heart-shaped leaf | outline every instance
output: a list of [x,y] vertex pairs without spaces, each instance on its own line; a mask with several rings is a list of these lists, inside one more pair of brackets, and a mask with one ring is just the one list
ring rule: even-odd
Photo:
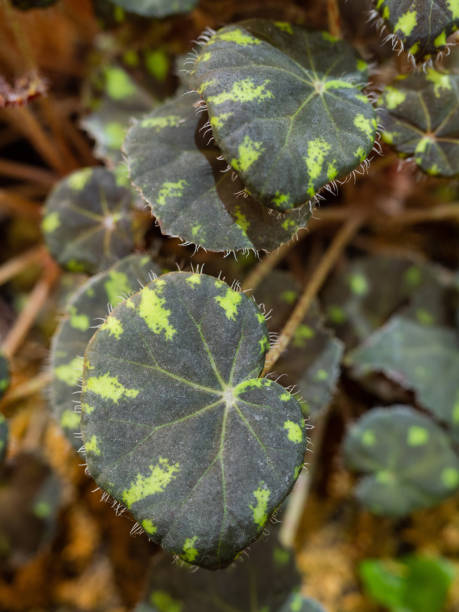
[[166,17],[171,15],[189,12],[195,7],[199,0],[116,0],[112,0],[113,3],[123,8],[132,13],[148,17]]
[[236,197],[237,192],[242,192],[245,187],[225,170],[227,164],[219,160],[220,152],[215,146],[206,146],[207,130],[204,121],[199,119],[193,106],[200,98],[196,95],[182,96],[163,105],[138,122],[129,130],[125,144],[131,178],[150,206],[164,233],[181,238],[186,241],[213,251],[238,250],[244,249],[271,250],[290,239],[309,219],[310,211],[307,205],[289,214],[274,214],[251,197]]
[[[143,602],[136,608],[136,612],[161,612],[165,610],[176,610],[182,612],[222,612],[226,610],[233,612],[247,612],[267,610],[271,612],[323,612],[323,608],[309,599],[301,596],[298,589],[301,579],[295,564],[293,551],[282,546],[278,537],[279,529],[275,527],[269,537],[262,537],[251,548],[247,558],[242,558],[225,572],[198,572],[190,573],[189,568],[182,565],[171,566],[170,558],[164,555],[152,565],[147,592]],[[258,606],[252,606],[255,600]]]
[[380,114],[383,127],[382,137],[385,142],[392,145],[402,156],[414,156],[417,165],[425,172],[432,175],[449,176],[458,176],[459,172],[459,75],[442,73],[430,68],[426,73],[420,72],[395,80],[392,85],[386,87],[380,99],[382,107]]
[[135,220],[131,190],[125,187],[126,177],[122,175],[117,176],[108,170],[96,167],[78,170],[59,182],[47,199],[42,227],[48,249],[58,262],[70,271],[93,273],[105,269],[133,250],[135,243]]
[[394,406],[389,408],[373,409],[362,417],[347,433],[344,446],[345,460],[349,467],[365,474],[357,486],[356,493],[360,501],[372,511],[378,514],[393,516],[403,516],[416,509],[435,505],[440,500],[453,494],[459,488],[459,460],[450,446],[447,435],[430,419],[406,406]]
[[191,72],[194,85],[206,102],[215,139],[225,158],[239,174],[250,192],[268,206],[277,210],[287,210],[309,200],[326,184],[351,172],[367,157],[374,144],[377,125],[374,108],[362,91],[367,79],[367,66],[348,43],[335,39],[325,32],[311,32],[287,23],[262,20],[251,20],[222,28],[202,47]]
[[459,8],[454,0],[376,0],[376,9],[389,29],[401,43],[404,49],[416,57],[427,59],[445,47],[447,36],[457,29],[459,25]]
[[10,384],[10,369],[9,362],[6,356],[0,351],[0,400],[8,388]]
[[121,147],[131,118],[147,112],[152,108],[155,103],[154,99],[134,81],[124,69],[116,65],[104,66],[102,71],[95,76],[100,93],[91,96],[91,105],[94,111],[82,118],[81,125],[94,139],[96,143],[95,150],[95,155],[113,165],[118,164],[122,159]]
[[[151,260],[149,256],[131,255],[120,261],[107,271],[94,276],[78,289],[68,303],[65,314],[52,340],[51,353],[51,364],[53,375],[51,386],[51,403],[54,415],[69,440],[76,450],[80,448],[81,442],[77,436],[80,430],[80,414],[75,411],[75,404],[83,371],[83,357],[86,347],[96,328],[106,316],[110,307],[114,307],[129,295],[135,292],[152,278],[151,274],[159,274],[160,270]],[[118,333],[113,329],[113,334]]]
[[9,431],[8,424],[6,418],[0,413],[0,463],[2,463],[6,455],[8,439]]
[[386,325],[374,333],[346,357],[346,364],[351,366],[353,375],[357,377],[365,376],[372,372],[382,372],[389,378],[403,387],[415,391],[419,403],[451,427],[453,436],[459,440],[459,344],[456,330],[452,328],[424,325],[410,321],[404,317],[394,316]]
[[152,539],[189,562],[209,568],[224,567],[261,532],[268,517],[290,491],[303,463],[305,444],[301,409],[297,401],[284,388],[270,380],[258,377],[263,368],[268,341],[264,318],[250,299],[211,276],[185,273],[169,273],[154,281],[117,307],[89,343],[85,356],[82,398],[82,431],[89,471],[99,485],[127,507]]

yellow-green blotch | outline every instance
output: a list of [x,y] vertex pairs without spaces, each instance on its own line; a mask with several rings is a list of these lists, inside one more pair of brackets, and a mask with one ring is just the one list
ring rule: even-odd
[[107,319],[101,327],[100,329],[108,331],[110,335],[115,337],[118,341],[124,330],[121,321],[112,315],[107,318]]
[[217,296],[213,299],[222,307],[225,312],[226,318],[234,321],[238,311],[238,306],[242,299],[242,295],[239,293],[229,288],[228,287],[224,296]]
[[109,278],[105,281],[104,286],[109,302],[112,306],[115,306],[121,302],[126,296],[132,292],[132,288],[129,283],[126,274],[123,273],[116,270],[109,270]]
[[106,125],[104,129],[105,135],[107,139],[107,146],[114,148],[120,148],[123,143],[126,131],[126,128],[121,123],[115,122],[111,122]]
[[236,171],[241,172],[247,171],[258,159],[264,151],[264,149],[261,142],[252,141],[250,137],[246,135],[242,143],[238,147],[238,158],[234,158],[231,160],[231,164]]
[[427,442],[429,438],[429,434],[428,430],[423,427],[417,426],[411,426],[408,431],[407,442],[409,446],[418,446],[423,445]]
[[193,287],[201,284],[201,275],[196,273],[191,275],[186,279],[186,281],[189,285]]
[[394,30],[395,32],[399,31],[403,33],[404,35],[409,36],[415,27],[417,23],[417,10],[412,10],[408,11],[402,15],[400,17],[395,25]]
[[60,225],[60,220],[58,212],[54,211],[55,212],[48,213],[44,218],[42,224],[42,230],[46,233],[51,233],[55,231]]
[[130,507],[135,503],[149,496],[163,492],[172,480],[176,477],[176,473],[180,471],[180,463],[170,464],[168,458],[159,457],[158,463],[154,466],[150,464],[149,468],[151,471],[150,475],[146,476],[139,474],[129,488],[124,491],[122,497],[127,506]]
[[85,451],[88,453],[99,456],[100,454],[100,449],[98,445],[98,441],[96,435],[92,435],[88,442],[85,443]]
[[186,180],[182,179],[176,182],[169,182],[167,181],[163,183],[159,191],[157,196],[156,203],[161,206],[165,205],[169,198],[182,198],[184,188],[188,184]]
[[159,612],[182,612],[183,607],[182,602],[175,599],[170,595],[166,592],[161,590],[157,590],[152,593],[150,597],[151,602]]
[[187,562],[192,563],[196,559],[198,555],[198,550],[194,547],[195,543],[198,539],[196,535],[194,537],[186,539],[183,548],[183,553],[179,556]]
[[297,444],[303,442],[303,432],[300,426],[296,423],[292,421],[288,420],[284,422],[283,428],[287,431],[287,436],[289,440]]
[[116,403],[124,396],[130,398],[136,398],[139,393],[139,390],[126,388],[118,379],[116,376],[111,376],[108,372],[103,375],[88,378],[86,384],[86,389],[105,399],[109,399]]
[[276,20],[275,25],[276,27],[282,31],[292,35],[293,34],[293,30],[291,24],[287,22],[277,21]]
[[218,33],[212,40],[211,38],[210,44],[222,40],[228,42],[232,42],[238,45],[246,47],[247,46],[257,45],[261,44],[261,40],[247,33],[240,29],[234,29],[226,32]]
[[62,414],[60,420],[60,425],[65,429],[75,429],[79,427],[80,423],[80,415],[72,410],[65,410]]
[[180,117],[173,115],[169,115],[170,116],[148,117],[141,121],[141,126],[148,128],[154,128],[158,131],[167,127],[177,127],[182,121]]
[[54,373],[57,378],[69,386],[73,386],[77,384],[80,379],[82,375],[83,369],[83,357],[77,356],[71,361],[67,364],[60,365],[54,369]]
[[433,83],[434,87],[434,95],[437,97],[441,97],[441,90],[452,90],[451,81],[449,75],[441,73],[433,69],[428,69],[426,75],[427,80]]
[[69,309],[70,319],[69,317],[70,324],[72,327],[81,331],[86,331],[89,329],[90,323],[89,317],[85,314],[78,314],[75,306],[71,306]]
[[314,184],[315,180],[319,178],[323,169],[323,165],[327,154],[330,151],[331,147],[325,140],[321,138],[311,140],[308,144],[308,153],[304,160],[305,161],[309,177],[307,193],[312,197],[315,193],[315,189]]
[[145,287],[140,294],[139,315],[144,320],[151,331],[156,334],[164,333],[166,340],[171,340],[176,333],[176,329],[172,325],[169,320],[171,310],[164,307],[166,302],[165,298],[160,296],[165,282],[159,279],[150,286]]
[[253,101],[253,100],[260,101],[274,97],[271,91],[265,88],[270,82],[269,78],[259,85],[255,85],[252,79],[248,78],[234,83],[230,91],[222,92],[213,96],[209,96],[208,102],[218,105],[230,101],[243,103]]
[[86,185],[91,177],[93,170],[92,168],[85,168],[71,174],[67,179],[68,185],[73,189],[77,191],[81,191]]
[[259,487],[253,492],[253,495],[256,499],[257,504],[248,506],[252,510],[254,522],[261,528],[264,526],[268,518],[267,513],[267,507],[270,496],[270,490],[261,482]]
[[157,531],[157,527],[156,527],[151,519],[146,519],[141,522],[141,524],[145,531],[147,533],[150,535],[154,535]]
[[391,86],[387,86],[384,91],[384,99],[386,107],[390,110],[394,109],[406,100],[406,93],[395,88]]
[[362,113],[358,113],[354,119],[354,125],[367,136],[370,141],[373,141],[376,127],[375,122],[365,117]]
[[110,67],[105,70],[106,89],[108,96],[115,100],[121,100],[136,93],[136,89],[127,73],[120,68]]

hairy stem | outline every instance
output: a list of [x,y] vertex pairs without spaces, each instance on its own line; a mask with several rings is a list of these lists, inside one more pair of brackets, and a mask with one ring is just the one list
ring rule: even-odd
[[346,246],[356,233],[361,226],[365,218],[363,214],[359,214],[351,217],[341,228],[335,236],[333,240],[306,286],[304,291],[294,310],[282,331],[275,345],[271,348],[266,357],[265,366],[262,375],[266,375],[273,367],[290,342],[296,329],[303,319],[312,301],[339,257]]

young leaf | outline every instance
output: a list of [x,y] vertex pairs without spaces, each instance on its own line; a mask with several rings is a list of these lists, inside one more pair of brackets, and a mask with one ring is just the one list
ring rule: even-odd
[[452,177],[459,175],[459,75],[444,73],[429,68],[426,73],[421,72],[401,77],[385,88],[380,100],[382,107],[380,115],[383,126],[382,140],[394,147],[402,156],[414,156],[417,165],[427,174]]
[[135,243],[134,211],[132,207],[132,192],[125,186],[125,178],[122,174],[117,176],[106,169],[96,167],[78,170],[59,182],[47,198],[42,226],[47,247],[58,262],[68,270],[73,271],[93,273],[105,269],[133,250]]
[[382,561],[375,559],[367,559],[360,563],[359,572],[366,591],[373,600],[394,612],[404,611],[409,612],[440,612],[444,609],[448,592],[454,576],[453,567],[446,559],[413,555],[399,560]]
[[[51,349],[51,364],[53,375],[51,386],[51,404],[55,418],[60,424],[65,434],[76,450],[80,449],[81,441],[76,437],[80,430],[80,414],[74,410],[76,399],[83,371],[83,357],[85,349],[96,328],[105,318],[110,307],[114,307],[129,295],[139,290],[141,286],[151,280],[151,273],[159,274],[160,270],[148,256],[134,255],[124,258],[107,271],[94,276],[78,289],[66,307],[66,313],[53,338]],[[111,330],[116,334],[116,329]]]
[[[163,555],[157,563],[153,562],[147,592],[143,602],[137,607],[135,612],[160,612],[164,610],[180,610],[180,612],[220,612],[225,609],[234,612],[240,612],[268,610],[272,612],[324,612],[320,606],[313,607],[312,600],[302,597],[298,590],[301,579],[295,563],[293,551],[283,547],[278,538],[278,528],[274,528],[269,537],[262,537],[251,548],[247,558],[242,558],[225,572],[199,572],[191,573],[188,567],[181,565],[171,566],[170,558]],[[258,603],[255,608],[253,602]]]
[[159,107],[134,125],[129,131],[125,143],[131,179],[151,207],[164,233],[174,236],[212,251],[239,250],[243,249],[272,250],[288,240],[302,227],[306,225],[310,215],[310,208],[306,205],[289,214],[273,214],[251,197],[235,197],[244,188],[240,181],[233,181],[231,173],[225,172],[226,163],[218,160],[221,152],[214,146],[206,146],[206,128],[204,122],[197,117],[193,106],[200,98],[192,94],[177,98]]
[[367,80],[367,66],[348,43],[335,39],[326,32],[311,32],[287,23],[262,20],[251,20],[222,28],[203,46],[191,72],[194,85],[206,102],[215,139],[225,158],[238,173],[251,193],[269,207],[279,210],[286,210],[310,200],[322,187],[334,179],[345,176],[354,169],[369,155],[374,143],[377,125],[374,107],[362,92]]
[[9,362],[6,356],[0,351],[0,400],[4,394],[7,390],[10,384],[10,369]]
[[97,74],[97,87],[102,90],[92,97],[91,104],[94,110],[81,120],[81,125],[94,139],[96,143],[95,150],[95,155],[113,165],[117,164],[122,161],[121,147],[131,118],[151,110],[156,101],[134,81],[124,69],[116,65],[104,66],[102,72]]
[[434,505],[444,498],[455,493],[459,486],[459,461],[449,443],[448,437],[440,427],[427,417],[406,406],[393,406],[388,408],[373,409],[358,420],[347,433],[344,445],[344,455],[347,465],[352,469],[365,474],[357,485],[356,494],[360,501],[374,513],[384,515],[397,517],[404,516],[416,509]]
[[401,43],[403,48],[415,57],[427,59],[445,47],[447,37],[459,27],[459,11],[454,1],[448,0],[376,0],[376,8],[389,29]]
[[0,463],[2,463],[5,458],[7,450],[8,437],[9,433],[8,423],[5,417],[0,413]]
[[351,366],[353,375],[358,378],[372,372],[381,372],[398,384],[415,392],[419,403],[442,421],[450,425],[453,437],[459,440],[459,387],[458,383],[459,361],[459,349],[456,330],[452,328],[424,325],[410,321],[404,317],[394,316],[386,325],[372,335],[346,357],[346,364]]
[[132,13],[148,17],[166,17],[171,15],[189,12],[195,7],[199,0],[116,0],[112,0],[113,3],[123,8]]
[[263,368],[268,341],[264,318],[250,299],[211,276],[178,272],[164,275],[118,306],[89,343],[85,356],[82,398],[82,431],[89,471],[99,485],[130,509],[152,540],[191,563],[210,568],[224,567],[261,532],[269,516],[288,494],[303,464],[305,445],[301,407],[284,388],[268,379],[258,377]]

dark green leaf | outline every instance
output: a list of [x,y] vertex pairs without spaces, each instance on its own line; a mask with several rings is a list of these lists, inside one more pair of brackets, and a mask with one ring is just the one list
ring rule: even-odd
[[166,103],[138,122],[129,130],[125,145],[131,177],[133,182],[151,207],[164,233],[181,238],[186,241],[213,251],[238,250],[243,249],[272,250],[295,235],[299,228],[305,226],[310,216],[308,205],[288,214],[273,213],[250,197],[235,197],[244,188],[240,181],[233,181],[230,172],[225,172],[226,164],[218,160],[221,152],[214,146],[206,146],[208,128],[199,119],[193,106],[199,99],[197,95],[191,94]]
[[366,591],[370,597],[393,612],[441,612],[444,608],[448,591],[454,575],[452,565],[442,558],[438,558],[418,556],[409,556],[398,561],[392,560],[384,561],[373,559],[364,560],[359,567],[359,572]]
[[96,141],[95,155],[103,160],[107,160],[112,164],[118,164],[122,159],[121,147],[131,118],[147,112],[155,105],[154,99],[135,82],[124,69],[117,65],[105,66],[97,77],[97,82],[99,93],[93,95],[91,102],[94,110],[82,119],[81,124]]
[[439,419],[451,427],[453,436],[459,439],[459,345],[456,331],[452,328],[423,325],[395,315],[385,326],[373,334],[363,343],[347,356],[346,363],[351,366],[353,375],[359,377],[375,371],[380,372],[403,387],[414,391],[420,404],[431,412]]
[[239,174],[250,192],[268,206],[277,210],[287,210],[309,200],[326,184],[334,179],[346,176],[368,156],[374,144],[377,124],[374,108],[362,91],[367,79],[367,66],[348,43],[334,38],[325,32],[311,32],[287,23],[262,20],[250,20],[222,28],[203,47],[191,72],[194,85],[206,102],[215,139],[225,158]]
[[152,566],[148,589],[143,603],[137,608],[135,612],[158,612],[176,610],[182,612],[222,612],[227,609],[233,612],[249,612],[267,610],[271,612],[323,612],[322,607],[307,607],[312,601],[301,596],[297,590],[300,583],[300,576],[296,567],[292,551],[283,547],[278,540],[278,528],[267,537],[263,537],[252,546],[248,556],[241,558],[232,566],[223,572],[202,572],[190,573],[189,568],[179,566],[171,567],[170,558],[164,557]]
[[452,177],[459,175],[459,75],[442,73],[431,68],[425,73],[421,72],[402,77],[394,81],[392,85],[386,87],[380,99],[382,107],[380,114],[383,127],[383,140],[394,147],[402,156],[413,156],[418,166],[427,174]]
[[199,0],[112,0],[113,3],[127,10],[132,13],[150,17],[165,17],[171,15],[189,12],[195,7]]
[[0,464],[4,460],[6,455],[9,431],[8,424],[6,418],[0,413]]
[[[282,375],[280,381],[284,386],[291,385],[298,391],[304,412],[312,417],[328,405],[335,390],[340,373],[340,362],[343,352],[343,344],[335,338],[333,333],[324,327],[318,303],[314,302],[302,322],[297,328],[288,349],[280,358],[276,365],[276,371]],[[273,313],[268,320],[268,328],[275,332],[280,332],[292,310],[299,295],[298,285],[287,272],[274,271],[262,282],[255,292],[256,301],[263,303],[267,311]]]
[[427,59],[445,47],[448,35],[455,31],[459,25],[459,9],[456,0],[376,0],[376,8],[387,26],[405,50],[417,57]]
[[370,256],[357,259],[336,270],[320,296],[327,319],[327,325],[331,326],[348,347],[352,347],[364,340],[381,325],[399,308],[404,307],[403,313],[407,317],[424,324],[445,325],[449,323],[447,291],[450,280],[444,277],[446,272],[440,267],[419,263],[414,263],[409,260],[383,256]]
[[42,226],[47,246],[51,253],[60,264],[71,271],[93,273],[105,269],[133,250],[135,243],[134,211],[132,205],[132,192],[125,186],[127,177],[123,174],[116,175],[102,168],[85,168],[73,173],[58,183],[46,201],[45,214]]
[[53,375],[51,386],[51,402],[54,415],[69,440],[77,450],[81,445],[81,441],[76,437],[80,430],[80,414],[74,410],[83,370],[83,357],[86,346],[94,333],[95,329],[108,314],[108,309],[115,306],[150,280],[152,274],[159,274],[159,269],[148,256],[132,255],[120,261],[107,271],[94,276],[76,291],[66,308],[66,313],[53,338],[51,350],[51,364]]
[[94,336],[86,350],[82,397],[82,431],[87,455],[88,469],[98,484],[129,509],[152,539],[189,562],[209,568],[224,567],[261,532],[269,516],[288,494],[303,464],[305,445],[301,409],[297,401],[281,386],[267,379],[257,378],[262,370],[268,341],[264,318],[250,299],[209,275],[171,273],[163,276],[117,307]]
[[7,390],[10,384],[10,369],[9,362],[6,356],[0,351],[0,400],[4,394]]
[[373,409],[358,420],[347,433],[344,445],[345,461],[350,468],[365,474],[357,485],[356,494],[360,501],[373,512],[377,514],[399,517],[409,514],[413,510],[434,505],[444,498],[455,493],[459,486],[459,461],[449,444],[448,435],[430,419],[406,406],[394,406],[389,408]]

